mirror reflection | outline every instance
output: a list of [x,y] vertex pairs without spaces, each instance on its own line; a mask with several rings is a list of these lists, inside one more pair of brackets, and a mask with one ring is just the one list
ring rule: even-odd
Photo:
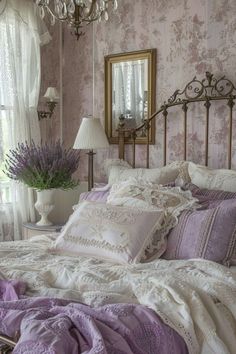
[[[124,122],[125,128],[134,128],[140,126],[155,110],[154,104],[155,100],[155,49],[141,51],[121,54],[110,55],[105,57],[105,126],[107,135],[110,143],[117,143],[119,123]],[[146,130],[144,129],[139,131],[137,139],[137,143],[145,143],[147,139]],[[150,131],[150,142],[154,143],[155,132],[154,131],[154,119]],[[127,137],[126,142],[131,142]]]
[[117,129],[122,115],[126,122],[126,126],[131,127],[141,125],[147,117],[148,111],[148,59],[143,59],[141,60],[135,60],[124,62],[126,61],[112,64],[112,119],[113,123],[112,126],[112,133],[114,137],[117,133]]

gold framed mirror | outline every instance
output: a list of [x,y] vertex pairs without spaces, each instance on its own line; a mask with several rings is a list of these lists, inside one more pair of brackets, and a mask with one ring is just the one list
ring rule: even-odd
[[[111,144],[118,144],[118,127],[121,118],[127,128],[135,128],[141,125],[147,117],[150,117],[155,111],[155,98],[156,94],[155,90],[156,76],[156,49],[150,49],[138,51],[105,56],[105,128],[108,139]],[[142,129],[136,139],[136,144],[145,144],[147,140],[146,130]],[[155,144],[155,120],[152,119],[149,138],[151,144]],[[130,143],[133,141],[129,138],[125,138],[125,142]]]

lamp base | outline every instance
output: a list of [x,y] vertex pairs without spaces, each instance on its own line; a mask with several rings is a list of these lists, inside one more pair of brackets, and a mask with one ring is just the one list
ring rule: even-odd
[[93,152],[93,150],[89,150],[88,154],[87,152],[88,158],[88,191],[92,191],[90,190],[92,189],[94,185],[93,174],[93,157],[96,153]]

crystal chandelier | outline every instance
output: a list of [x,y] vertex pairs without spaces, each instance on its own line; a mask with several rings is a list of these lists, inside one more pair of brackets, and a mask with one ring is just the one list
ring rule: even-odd
[[115,11],[118,5],[116,0],[50,0],[36,0],[36,4],[40,7],[40,14],[43,19],[46,13],[48,13],[51,19],[51,25],[55,24],[56,19],[63,22],[67,22],[69,26],[73,29],[77,39],[83,34],[81,31],[81,27],[95,21],[108,20],[108,11],[111,6]]

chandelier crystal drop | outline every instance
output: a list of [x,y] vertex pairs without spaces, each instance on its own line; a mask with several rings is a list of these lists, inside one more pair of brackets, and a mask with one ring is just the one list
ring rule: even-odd
[[77,39],[82,35],[81,28],[95,21],[99,21],[103,20],[108,21],[109,17],[108,13],[111,7],[116,10],[118,6],[118,0],[36,0],[36,4],[40,7],[40,16],[43,18],[48,14],[51,20],[51,24],[54,25],[57,19],[58,20],[63,22],[67,22],[69,26],[73,29]]

